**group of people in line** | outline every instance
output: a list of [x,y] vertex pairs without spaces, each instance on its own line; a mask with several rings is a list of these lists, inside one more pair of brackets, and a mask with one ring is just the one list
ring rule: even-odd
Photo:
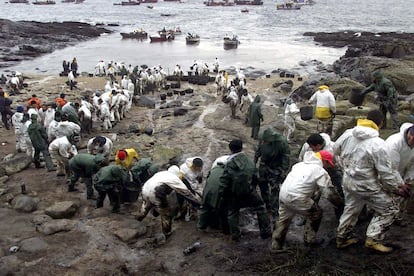
[[[259,95],[250,103],[248,120],[252,129],[251,138],[259,140],[253,159],[243,152],[243,140],[233,139],[228,144],[229,152],[214,161],[206,177],[202,174],[206,163],[200,156],[187,158],[183,163],[161,168],[150,159],[140,157],[134,148],[116,150],[114,164],[109,164],[114,144],[110,138],[100,135],[91,138],[87,144],[87,153],[78,153],[77,146],[81,139],[80,132],[90,130],[92,119],[100,119],[104,130],[111,128],[111,119],[120,121],[131,106],[131,99],[135,92],[135,86],[130,76],[122,76],[121,86],[116,82],[108,81],[102,94],[98,91],[94,93],[91,103],[86,98],[74,103],[66,101],[65,94],[61,94],[53,104],[44,104],[33,94],[25,106],[18,106],[12,117],[16,135],[16,151],[23,151],[32,156],[36,168],[43,168],[40,158],[41,152],[47,169],[67,178],[68,192],[75,192],[79,177],[85,182],[87,199],[96,201],[96,208],[102,208],[107,194],[114,213],[120,213],[124,193],[130,184],[140,191],[142,198],[141,210],[136,216],[138,220],[143,220],[151,210],[154,216],[160,216],[163,234],[171,236],[173,219],[187,216],[199,208],[197,228],[204,231],[209,228],[219,229],[236,241],[243,237],[239,227],[240,208],[251,207],[257,216],[261,239],[272,238],[271,247],[273,252],[283,251],[289,226],[294,216],[299,215],[304,218],[304,241],[306,245],[315,246],[324,242],[316,236],[324,213],[318,201],[322,195],[332,203],[339,222],[337,229],[336,246],[341,249],[359,242],[353,230],[364,206],[373,213],[366,232],[365,247],[387,254],[394,249],[383,242],[386,232],[393,223],[404,225],[403,215],[406,207],[414,172],[413,164],[414,124],[402,123],[399,133],[393,134],[385,141],[379,137],[379,131],[384,126],[386,111],[395,115],[393,94],[389,94],[390,85],[375,71],[373,84],[362,93],[374,90],[380,95],[385,95],[381,103],[381,110],[371,110],[366,118],[358,120],[356,126],[344,132],[334,143],[328,133],[315,133],[310,135],[300,151],[298,164],[290,165],[289,135],[284,136],[270,126],[260,133],[260,123],[263,119]],[[328,87],[324,84],[308,101],[316,103],[316,117],[328,121],[326,129],[330,132],[336,111],[334,98]],[[246,101],[251,101],[246,88],[237,87],[232,80],[229,93],[236,93],[238,104],[244,96]],[[4,91],[0,91],[0,110],[3,116],[4,105],[10,106]],[[240,71],[236,79],[245,84],[245,78]],[[294,104],[296,99],[292,96],[286,106]]]

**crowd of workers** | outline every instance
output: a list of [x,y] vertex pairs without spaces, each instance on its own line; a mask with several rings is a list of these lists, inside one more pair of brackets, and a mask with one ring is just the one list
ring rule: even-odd
[[[303,217],[305,245],[320,245],[324,240],[316,238],[323,212],[319,202],[321,195],[325,197],[332,203],[339,222],[336,241],[337,248],[344,248],[359,242],[353,231],[364,206],[373,214],[366,232],[365,246],[384,253],[392,252],[393,248],[384,244],[385,233],[393,223],[404,224],[403,216],[409,195],[409,189],[414,173],[413,164],[414,126],[410,123],[401,124],[400,132],[390,136],[386,141],[379,137],[379,131],[385,124],[387,111],[391,113],[393,127],[397,127],[395,89],[381,73],[374,72],[374,83],[363,92],[377,91],[380,99],[380,109],[370,111],[366,118],[359,119],[356,126],[346,131],[334,142],[330,140],[336,109],[334,96],[326,85],[322,85],[308,101],[316,104],[315,115],[324,127],[317,133],[311,134],[302,148],[296,165],[290,164],[290,143],[295,130],[294,123],[298,109],[295,105],[297,98],[293,95],[286,101],[285,118],[286,131],[284,136],[270,126],[260,133],[260,125],[263,120],[259,95],[253,96],[246,91],[246,80],[242,71],[238,71],[236,79],[229,81],[226,72],[217,70],[216,89],[230,105],[232,118],[235,118],[236,107],[240,105],[240,110],[246,113],[246,121],[252,129],[251,138],[259,141],[253,159],[243,152],[243,141],[234,139],[228,142],[229,152],[215,160],[206,177],[202,174],[205,164],[202,157],[192,157],[179,164],[162,169],[150,159],[140,158],[135,149],[131,148],[116,150],[114,163],[109,164],[113,148],[113,140],[100,134],[88,140],[86,153],[78,153],[77,146],[81,138],[81,132],[90,133],[93,121],[102,121],[102,130],[107,130],[124,118],[131,108],[133,95],[142,93],[142,88],[149,84],[141,78],[148,70],[134,69],[131,73],[123,75],[120,86],[116,81],[108,81],[102,92],[98,91],[78,102],[68,102],[63,92],[53,103],[43,104],[34,93],[25,106],[18,106],[14,115],[10,109],[11,102],[4,91],[0,91],[0,109],[5,127],[10,128],[7,117],[11,115],[16,137],[16,150],[32,156],[35,168],[42,168],[40,152],[48,171],[56,171],[57,176],[67,176],[68,192],[75,192],[79,177],[85,182],[87,199],[96,201],[96,208],[102,208],[107,194],[114,213],[121,212],[122,192],[127,190],[127,186],[132,185],[140,191],[143,205],[136,219],[143,220],[152,209],[153,216],[160,216],[163,233],[167,236],[171,235],[173,218],[183,217],[198,209],[198,229],[203,230],[210,228],[219,229],[236,241],[243,237],[239,227],[240,208],[250,207],[256,212],[261,238],[272,238],[271,249],[275,252],[283,251],[289,225],[296,214]],[[139,76],[141,89],[136,90],[138,80],[133,77],[135,71]],[[160,65],[153,71],[157,74],[163,70]],[[162,85],[162,79],[155,86]]]

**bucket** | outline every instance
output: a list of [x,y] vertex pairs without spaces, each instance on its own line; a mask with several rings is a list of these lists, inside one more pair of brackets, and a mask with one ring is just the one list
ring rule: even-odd
[[304,106],[300,108],[300,111],[301,119],[305,121],[309,120],[313,118],[313,106],[309,106],[311,105],[308,106]]
[[160,99],[162,100],[166,100],[166,94],[160,94]]
[[350,99],[349,97],[349,102],[355,105],[356,106],[361,106],[364,100],[365,96],[366,95],[362,95],[361,90],[362,89],[353,88],[351,94]]
[[173,92],[169,91],[167,93],[168,98],[169,97],[173,96]]
[[127,182],[125,185],[124,189],[122,191],[122,198],[123,202],[136,202],[138,198],[141,191],[141,189],[139,185],[134,183],[135,182]]

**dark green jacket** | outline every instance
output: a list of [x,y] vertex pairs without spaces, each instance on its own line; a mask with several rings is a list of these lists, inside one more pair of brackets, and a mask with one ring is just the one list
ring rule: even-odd
[[397,97],[397,92],[396,94],[395,88],[391,81],[383,76],[382,72],[378,71],[375,71],[373,75],[375,78],[374,82],[369,86],[365,89],[365,93],[371,92],[372,91],[376,91],[378,94],[381,100],[383,100],[392,99]]
[[110,165],[100,169],[93,178],[94,187],[95,187],[97,191],[105,191],[113,189],[121,190],[128,178],[128,172],[123,166],[119,165]]
[[273,170],[276,169],[280,169],[286,172],[289,168],[290,162],[290,148],[286,138],[275,131],[268,128],[264,132],[259,145],[255,153],[255,160],[258,160],[260,157],[260,167],[267,167]]
[[141,159],[130,169],[133,179],[134,182],[142,185],[157,172],[159,171],[159,167],[153,163],[150,159],[144,158],[142,159]]
[[48,145],[47,138],[48,140],[47,134],[43,126],[38,123],[37,120],[32,120],[32,122],[28,128],[28,134],[32,143],[33,147],[37,150],[41,151],[47,149]]
[[99,171],[100,167],[100,162],[101,164],[104,160],[104,156],[100,154],[96,155],[94,155],[86,153],[79,153],[69,160],[69,165],[71,170],[84,177],[91,178],[95,173]]
[[207,205],[212,207],[213,208],[219,208],[220,201],[220,197],[219,192],[220,188],[223,184],[221,182],[221,176],[223,175],[224,171],[225,165],[221,163],[219,163],[212,169],[211,169],[209,174],[206,180],[206,183],[203,192],[202,201],[202,205]]
[[224,169],[223,175],[220,178],[221,186],[220,184],[219,194],[225,198],[241,198],[251,193],[253,189],[253,180],[257,178],[257,170],[254,163],[247,155],[243,153],[239,153],[229,160]]
[[263,118],[263,116],[261,110],[260,97],[261,96],[257,95],[254,100],[251,104],[249,108],[249,123],[251,127],[258,126],[260,126],[260,123]]

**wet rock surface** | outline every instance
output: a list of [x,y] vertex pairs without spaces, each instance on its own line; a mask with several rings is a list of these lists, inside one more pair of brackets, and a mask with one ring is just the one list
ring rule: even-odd
[[12,21],[4,19],[0,19],[0,68],[11,66],[21,61],[35,58],[44,54],[53,52],[54,50],[72,46],[79,42],[99,36],[103,33],[109,33],[110,31],[102,27],[93,26],[86,23],[74,22],[64,22],[60,23],[56,22],[45,23],[30,21]]

